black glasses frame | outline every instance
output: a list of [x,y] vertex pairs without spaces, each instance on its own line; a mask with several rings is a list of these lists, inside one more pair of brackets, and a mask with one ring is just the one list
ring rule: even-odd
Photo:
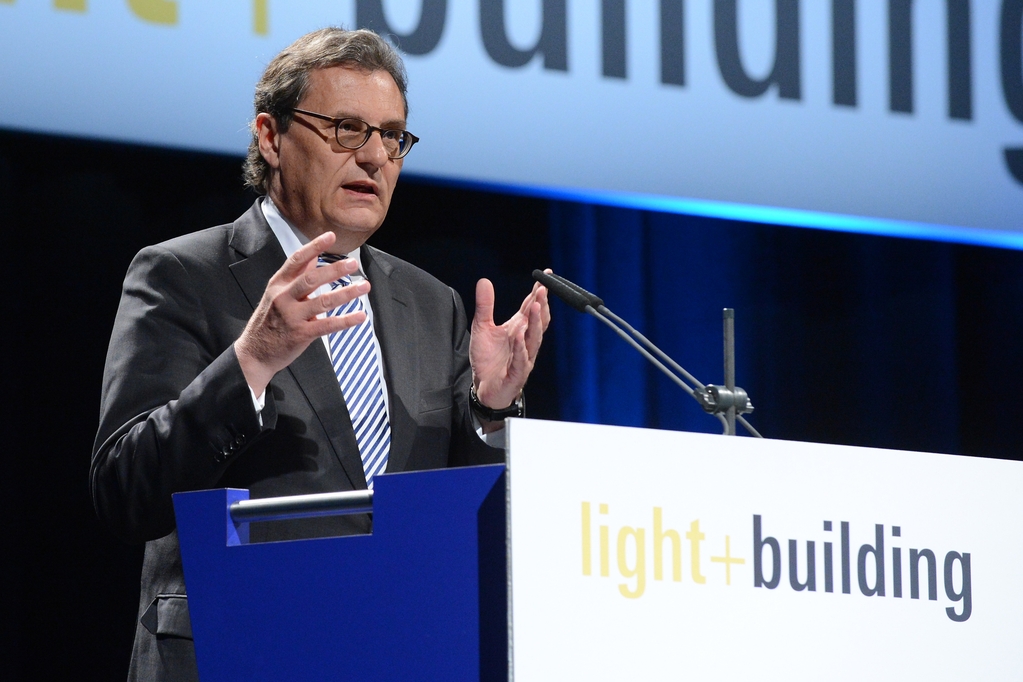
[[[292,107],[291,111],[327,121],[334,125],[335,139],[339,146],[351,150],[358,150],[367,143],[374,132],[379,132],[383,138],[383,132],[394,133],[399,133],[408,140],[407,144],[402,148],[397,156],[388,155],[388,158],[397,160],[406,156],[414,145],[420,138],[406,130],[396,129],[386,129],[370,125],[361,119],[350,117],[337,118],[318,113]],[[339,133],[340,127],[345,121],[357,121],[367,127],[365,138],[358,146],[350,146],[341,142]]]

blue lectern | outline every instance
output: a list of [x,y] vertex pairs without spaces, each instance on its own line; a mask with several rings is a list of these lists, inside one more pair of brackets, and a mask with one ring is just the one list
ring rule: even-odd
[[247,523],[233,521],[229,505],[249,497],[245,490],[214,490],[174,495],[174,502],[199,672],[202,682],[225,680],[507,680],[508,664],[505,467],[498,465],[377,476],[375,480],[372,535],[249,544]]

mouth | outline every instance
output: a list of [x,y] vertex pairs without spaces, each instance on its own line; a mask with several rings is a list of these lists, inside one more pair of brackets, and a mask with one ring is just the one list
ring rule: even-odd
[[342,186],[345,190],[361,194],[372,195],[376,195],[377,192],[376,187],[373,183],[362,181],[354,181],[356,182],[347,183]]

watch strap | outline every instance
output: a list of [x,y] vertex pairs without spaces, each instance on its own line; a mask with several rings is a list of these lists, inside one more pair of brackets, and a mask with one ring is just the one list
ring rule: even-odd
[[470,404],[474,412],[482,419],[486,421],[502,421],[507,418],[512,417],[518,417],[520,418],[525,416],[525,408],[524,393],[520,393],[518,397],[510,406],[500,409],[495,409],[487,407],[480,402],[476,394],[475,387],[471,385],[470,390]]

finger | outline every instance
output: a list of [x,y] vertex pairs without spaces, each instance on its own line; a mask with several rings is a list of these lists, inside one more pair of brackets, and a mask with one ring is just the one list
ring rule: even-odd
[[537,300],[541,307],[540,313],[541,321],[541,329],[546,332],[551,320],[551,314],[549,300],[549,293],[546,287],[541,287],[541,289],[538,293]]
[[493,284],[488,279],[484,278],[477,281],[475,311],[473,322],[473,327],[493,325],[493,316],[495,296]]
[[512,336],[512,345],[511,362],[508,370],[506,384],[503,391],[511,395],[511,400],[515,399],[521,391],[531,370],[531,361],[526,338],[528,329],[520,329]]
[[544,329],[542,325],[541,310],[541,304],[535,301],[528,314],[528,325],[524,333],[524,340],[527,356],[530,362],[535,359],[541,344]]
[[294,252],[285,262],[277,274],[283,276],[286,281],[291,281],[305,272],[311,262],[315,262],[319,255],[327,250],[336,241],[336,235],[328,231],[318,236]]
[[346,314],[314,319],[309,322],[309,331],[311,336],[316,337],[325,336],[364,323],[367,319],[367,313],[362,310]]
[[299,313],[302,318],[308,320],[335,309],[346,305],[358,297],[367,294],[371,287],[369,281],[363,281],[339,288],[315,297],[307,298],[299,303]]
[[306,299],[322,286],[351,274],[359,269],[355,259],[349,258],[317,267],[316,261],[311,261],[304,274],[293,281],[289,286],[289,291],[296,300]]
[[523,299],[518,312],[524,315],[528,315],[528,311],[533,302],[536,300],[537,293],[541,286],[539,282],[535,282],[529,294]]

